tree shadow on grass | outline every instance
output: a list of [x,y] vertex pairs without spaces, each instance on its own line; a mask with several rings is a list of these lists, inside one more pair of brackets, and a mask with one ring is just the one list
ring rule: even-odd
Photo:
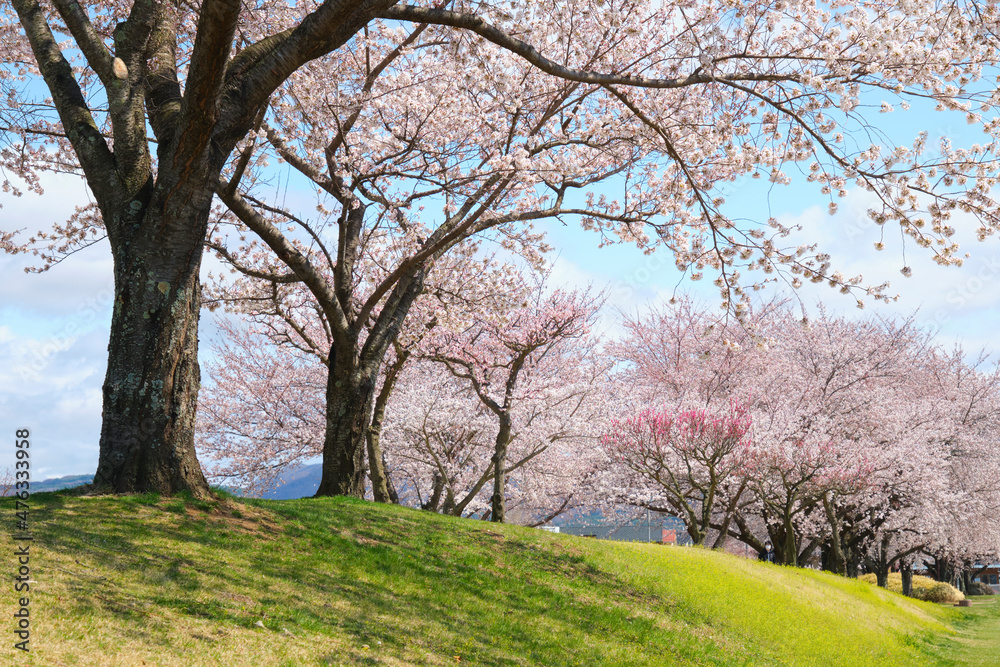
[[[556,541],[537,542],[465,520],[338,499],[244,503],[240,517],[180,500],[138,496],[85,498],[57,494],[38,494],[36,541],[45,548],[106,575],[105,581],[81,580],[76,585],[75,613],[107,613],[138,632],[155,621],[157,608],[168,608],[182,615],[251,627],[260,619],[268,629],[347,636],[359,645],[382,642],[383,650],[400,655],[415,644],[434,653],[472,656],[477,664],[514,665],[559,654],[578,664],[600,664],[609,637],[635,645],[638,664],[644,656],[719,656],[716,646],[664,626],[652,610],[664,613],[670,605],[591,565],[585,557]],[[144,641],[156,643],[155,633],[145,632]],[[266,518],[271,511],[284,521]]]

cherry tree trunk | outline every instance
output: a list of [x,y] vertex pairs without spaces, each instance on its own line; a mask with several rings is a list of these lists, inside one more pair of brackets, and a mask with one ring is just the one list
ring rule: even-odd
[[362,498],[364,491],[364,456],[374,397],[376,378],[356,368],[338,368],[336,361],[328,377],[327,391],[326,422],[321,481],[315,497],[344,495]]
[[776,545],[777,558],[780,564],[794,567],[798,567],[798,548],[794,526],[792,522],[791,516],[786,515],[783,524],[783,539],[780,543],[781,547],[779,552]]
[[889,538],[884,537],[880,546],[875,555],[866,557],[866,565],[868,569],[876,574],[877,584],[879,587],[888,588],[888,578],[890,566],[886,556]]
[[385,503],[398,503],[398,497],[388,473],[384,455],[380,445],[380,440],[387,404],[400,373],[411,354],[407,351],[400,354],[392,365],[388,368],[381,388],[374,402],[374,407],[370,426],[367,432],[367,448],[369,463],[369,475],[372,485],[372,493],[375,501]]
[[373,498],[375,502],[388,503],[395,503],[398,499],[391,481],[388,476],[385,464],[385,458],[380,445],[380,430],[376,430],[374,425],[369,430],[367,440],[367,449],[369,461],[369,476],[371,480]]
[[728,541],[728,530],[731,519],[731,515],[725,518],[719,533],[712,546],[712,549],[725,549],[726,544]]
[[846,559],[846,572],[848,578],[857,579],[859,575],[859,571],[861,563],[856,551],[852,549],[849,552]]
[[492,461],[494,472],[494,487],[491,502],[491,521],[501,523],[505,522],[505,509],[506,463],[507,449],[511,438],[512,422],[509,414],[505,412],[500,415],[500,426],[496,440],[495,449]]
[[192,224],[184,236],[171,235],[168,243],[161,243],[156,234],[165,226],[152,209],[141,223],[147,233],[115,247],[115,295],[107,371],[103,389],[103,415],[99,460],[94,482],[97,486],[110,486],[115,493],[155,492],[169,496],[186,489],[199,498],[211,495],[195,453],[194,426],[200,375],[198,363],[198,326],[200,303],[199,273],[204,225]]
[[912,596],[913,569],[911,563],[904,563],[901,568],[901,576],[902,594],[908,597]]
[[[389,346],[397,337],[413,302],[423,289],[425,269],[419,266],[398,282],[372,329],[365,344],[360,349],[356,330],[349,339],[342,339],[331,346],[329,371],[326,395],[326,421],[321,480],[315,497],[344,495],[363,498],[365,477],[364,456],[368,443],[379,372]],[[378,493],[389,495],[386,483]],[[382,463],[380,454],[375,463],[376,467]]]
[[824,507],[830,528],[831,532],[829,558],[829,568],[832,572],[846,577],[847,571],[846,560],[843,553],[841,538],[841,532],[840,523],[835,509],[826,494],[823,498]]
[[436,471],[432,477],[432,485],[431,492],[426,501],[421,504],[422,509],[434,512],[438,511],[444,489],[445,481],[443,477]]

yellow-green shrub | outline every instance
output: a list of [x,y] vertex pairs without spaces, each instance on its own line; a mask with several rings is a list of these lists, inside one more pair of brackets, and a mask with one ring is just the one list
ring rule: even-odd
[[[954,603],[966,598],[958,589],[946,583],[936,581],[928,577],[914,575],[912,586],[912,597],[927,601],[941,603]],[[888,589],[898,593],[902,593],[902,582],[900,573],[890,573],[888,579]],[[869,573],[858,578],[874,585],[878,582],[875,574]]]

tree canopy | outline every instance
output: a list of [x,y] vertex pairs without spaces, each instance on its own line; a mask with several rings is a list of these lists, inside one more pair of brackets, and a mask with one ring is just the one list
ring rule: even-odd
[[[45,237],[26,241],[6,231],[0,241],[8,251],[38,250],[47,264],[105,234],[114,256],[116,289],[97,480],[119,491],[208,492],[194,452],[193,430],[199,382],[197,324],[201,304],[199,274],[205,242],[240,264],[242,235],[250,229],[271,253],[247,269],[274,283],[306,284],[332,334],[322,493],[359,494],[364,446],[380,368],[436,261],[470,237],[487,235],[510,246],[537,246],[533,220],[573,219],[605,236],[671,252],[678,266],[695,278],[714,273],[725,304],[745,313],[748,287],[787,270],[793,280],[824,281],[861,297],[884,297],[882,288],[840,273],[814,245],[785,246],[788,229],[775,219],[744,222],[726,208],[719,186],[745,176],[787,184],[798,169],[833,211],[850,186],[874,193],[873,221],[898,228],[943,263],[962,262],[953,238],[956,211],[974,215],[983,238],[997,227],[994,142],[1000,124],[986,117],[997,94],[978,85],[996,61],[996,2],[635,1],[549,0],[542,2],[236,2],[232,0],[104,2],[13,0],[0,6],[0,141],[7,188],[38,189],[40,172],[71,171],[85,177],[95,203]],[[910,100],[965,114],[985,131],[985,143],[969,147],[929,146],[926,134],[902,144],[883,132],[893,106]],[[287,163],[320,197],[318,216],[286,209],[267,197],[269,159]],[[388,238],[394,260],[372,272],[358,266],[368,239]]]

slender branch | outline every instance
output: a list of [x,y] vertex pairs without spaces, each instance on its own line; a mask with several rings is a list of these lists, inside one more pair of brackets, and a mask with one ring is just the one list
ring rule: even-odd
[[288,284],[302,282],[300,278],[294,273],[280,274],[275,274],[263,271],[257,270],[242,264],[231,254],[225,246],[212,242],[206,242],[206,246],[212,249],[232,266],[245,275],[254,278],[280,284]]
[[[325,245],[319,235],[312,229],[310,225],[296,216],[282,209],[271,206],[260,200],[245,193],[243,197],[261,208],[275,214],[283,216],[296,223],[310,235],[321,251],[326,259],[329,267],[331,271],[335,269],[335,265]],[[231,189],[233,184],[230,184]]]
[[[616,84],[655,89],[671,89],[713,82],[716,77],[696,71],[684,78],[659,79],[632,75],[620,75],[589,72],[561,65],[544,56],[532,46],[510,35],[475,15],[440,9],[397,5],[379,15],[384,18],[455,27],[468,30],[501,47],[521,57],[542,71],[566,80],[599,85]],[[725,77],[732,81],[764,81],[775,82],[796,80],[796,76],[773,74],[735,74]]]
[[270,222],[261,216],[239,193],[230,191],[228,182],[220,177],[216,182],[215,189],[216,193],[235,215],[261,238],[277,255],[307,286],[319,302],[335,333],[335,337],[344,341],[352,338],[352,329],[329,282],[295,246]]

